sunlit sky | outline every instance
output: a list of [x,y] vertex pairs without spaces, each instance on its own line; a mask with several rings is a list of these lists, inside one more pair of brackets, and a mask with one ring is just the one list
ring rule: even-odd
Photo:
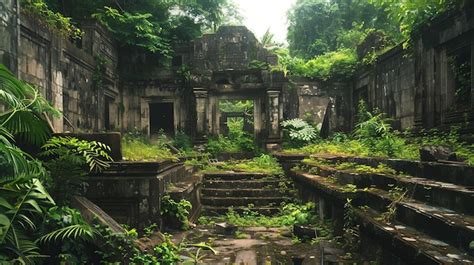
[[271,32],[275,35],[274,39],[278,42],[282,42],[286,43],[287,23],[287,18],[286,13],[297,0],[233,0],[240,7],[242,16],[244,17],[244,23],[250,30],[254,32],[257,38],[260,39],[261,37],[269,27]]

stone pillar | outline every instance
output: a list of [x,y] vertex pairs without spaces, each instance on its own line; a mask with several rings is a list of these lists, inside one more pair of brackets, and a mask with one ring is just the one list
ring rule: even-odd
[[280,102],[279,98],[280,92],[279,90],[267,90],[268,106],[268,124],[267,122],[268,130],[268,134],[267,149],[274,149],[280,141]]
[[2,0],[0,3],[0,63],[3,64],[13,72],[18,77],[18,58],[17,54],[19,42],[19,0]]
[[207,114],[208,110],[207,106],[208,104],[208,91],[203,88],[194,88],[193,91],[195,96],[196,104],[196,129],[195,140],[198,142],[204,142],[207,137],[207,126],[208,128],[207,119],[208,115]]

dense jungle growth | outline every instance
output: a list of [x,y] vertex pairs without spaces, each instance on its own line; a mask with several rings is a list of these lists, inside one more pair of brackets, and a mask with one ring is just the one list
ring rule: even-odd
[[[20,80],[0,63],[0,264],[90,264],[98,261],[106,264],[124,262],[134,264],[176,264],[183,260],[183,251],[193,249],[194,264],[198,264],[200,250],[216,253],[208,243],[191,244],[174,242],[165,234],[160,242],[145,254],[136,244],[140,237],[149,237],[158,230],[157,223],[139,231],[132,227],[124,227],[125,233],[116,234],[96,221],[88,222],[73,205],[76,196],[84,194],[89,174],[108,169],[113,161],[110,147],[98,141],[87,141],[65,136],[53,136],[51,120],[62,115],[41,94],[39,88]],[[421,30],[441,15],[466,4],[467,0],[298,0],[288,13],[288,45],[275,42],[269,29],[261,40],[262,45],[279,57],[278,64],[273,66],[257,61],[251,63],[248,68],[282,72],[287,76],[308,78],[320,81],[349,81],[358,69],[373,66],[380,55],[397,46],[410,49]],[[83,37],[81,21],[94,19],[110,31],[121,47],[134,47],[168,62],[172,57],[176,44],[190,41],[225,24],[240,24],[243,18],[233,0],[21,0],[21,12],[36,19],[56,33],[73,42]],[[180,162],[202,174],[220,172],[256,173],[280,184],[269,189],[295,192],[293,187],[283,180],[284,170],[277,159],[257,145],[254,133],[254,102],[250,100],[222,101],[219,105],[220,111],[230,115],[222,126],[225,133],[204,139],[200,146],[194,146],[191,136],[180,130],[171,136],[161,132],[151,138],[138,129],[122,133],[121,144],[124,161],[145,162],[167,161]],[[321,125],[302,119],[285,120],[280,123],[283,139],[282,153],[293,154],[377,157],[420,160],[420,147],[433,145],[450,147],[457,155],[455,163],[474,166],[474,146],[461,139],[458,126],[448,131],[428,130],[399,132],[392,127],[392,119],[377,109],[371,109],[361,100],[352,132],[337,132],[324,139],[320,134]],[[329,226],[315,214],[316,204],[284,201],[275,216],[269,217],[247,208],[240,214],[231,207],[225,215],[214,218],[201,218],[199,223],[207,225],[224,222],[244,227],[253,226],[276,227],[300,225],[313,225],[322,238],[332,237]],[[193,206],[189,201],[172,199],[168,194],[160,200],[162,217],[180,221],[177,230],[188,230],[194,225],[187,220]],[[468,63],[453,56],[450,61],[463,61],[453,66],[460,87],[454,94],[461,103],[472,86]],[[362,166],[349,163],[331,165],[338,170],[371,173],[396,174],[392,169],[382,164],[377,167]],[[217,162],[218,155],[244,153],[253,157]],[[313,168],[329,165],[309,157],[305,162]],[[348,194],[358,190],[349,184],[343,187]],[[97,241],[105,247],[101,251],[92,245]],[[181,73],[188,78],[189,70],[184,66]],[[344,226],[344,232],[351,233],[353,228]],[[349,199],[346,208],[352,207]]]

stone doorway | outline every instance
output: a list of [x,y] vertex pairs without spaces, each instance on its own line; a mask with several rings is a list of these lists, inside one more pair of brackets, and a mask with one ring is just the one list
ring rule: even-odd
[[155,135],[162,132],[168,135],[174,135],[175,131],[174,120],[174,104],[170,102],[163,103],[149,103],[150,119],[150,135]]

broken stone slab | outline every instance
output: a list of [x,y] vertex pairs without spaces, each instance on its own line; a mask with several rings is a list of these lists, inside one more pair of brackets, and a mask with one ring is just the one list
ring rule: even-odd
[[430,162],[434,162],[443,160],[448,161],[457,161],[457,156],[453,149],[450,147],[445,146],[441,146],[425,145],[426,146],[422,146],[419,150],[420,156],[420,160],[423,161]]
[[[71,202],[71,204],[74,208],[78,209],[84,219],[88,224],[92,225],[97,223],[110,229],[112,233],[124,234],[128,232],[118,223],[98,206],[84,197],[80,196],[74,196]],[[145,251],[147,249],[147,245],[144,244],[138,240],[134,240],[135,246],[141,250],[141,251]],[[103,244],[101,244],[100,239],[96,239],[97,242],[93,242],[100,248]]]
[[215,225],[216,231],[218,234],[229,235],[234,235],[238,228],[238,227],[232,224],[227,223],[223,222],[224,223],[216,223]]

